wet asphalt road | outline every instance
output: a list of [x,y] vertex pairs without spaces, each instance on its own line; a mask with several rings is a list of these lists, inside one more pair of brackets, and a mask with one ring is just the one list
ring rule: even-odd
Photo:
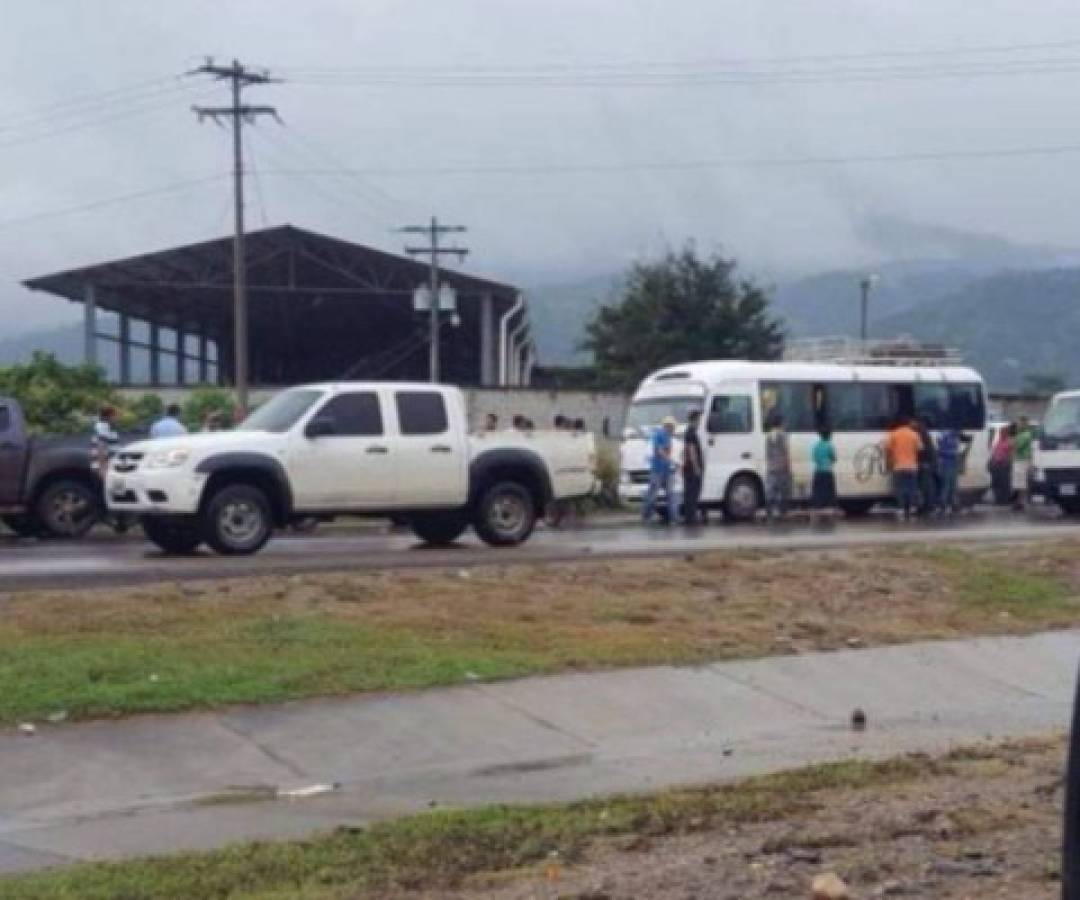
[[0,536],[0,591],[50,587],[85,587],[167,580],[216,578],[317,571],[437,567],[461,567],[598,558],[629,558],[729,549],[781,550],[854,547],[926,542],[943,543],[1023,541],[1080,536],[1080,521],[1061,519],[1042,511],[1021,515],[989,509],[946,521],[899,523],[886,516],[814,526],[801,521],[781,526],[751,525],[735,526],[713,525],[697,529],[658,526],[646,527],[629,523],[557,531],[541,529],[521,548],[495,550],[480,543],[471,533],[451,549],[424,549],[408,532],[390,533],[376,528],[333,529],[307,536],[276,537],[259,555],[236,558],[221,557],[205,552],[193,557],[166,557],[136,534],[120,539],[103,533],[80,542],[64,543],[29,541]]

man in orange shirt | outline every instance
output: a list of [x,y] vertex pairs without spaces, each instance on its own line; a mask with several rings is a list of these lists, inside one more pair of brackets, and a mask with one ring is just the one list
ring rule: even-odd
[[889,434],[886,440],[886,453],[891,465],[894,477],[898,511],[904,519],[910,518],[911,512],[917,503],[918,475],[918,457],[922,447],[922,441],[919,435],[911,426],[909,418],[905,416],[900,419],[897,425]]

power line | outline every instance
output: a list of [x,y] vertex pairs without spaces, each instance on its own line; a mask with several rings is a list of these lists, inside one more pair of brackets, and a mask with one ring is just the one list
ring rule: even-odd
[[1065,155],[1080,152],[1080,144],[1006,148],[982,150],[934,151],[852,155],[757,158],[747,157],[673,161],[558,163],[516,163],[395,168],[280,170],[264,170],[263,175],[339,176],[348,173],[372,177],[395,177],[473,175],[601,174],[609,172],[674,170],[685,171],[725,168],[758,168],[902,163],[936,161],[988,159]]
[[224,107],[192,107],[200,122],[209,119],[219,122],[223,119],[230,120],[233,132],[233,170],[235,214],[234,255],[234,383],[240,408],[246,412],[248,405],[248,342],[246,282],[246,264],[244,240],[243,152],[242,137],[243,124],[253,123],[261,116],[269,115],[277,118],[277,110],[269,106],[246,105],[241,102],[242,89],[255,85],[265,85],[280,80],[271,77],[267,72],[254,72],[235,60],[230,66],[217,65],[209,58],[205,63],[190,73],[210,75],[219,80],[229,81],[231,88],[231,105]]
[[318,73],[425,72],[473,72],[480,73],[514,71],[520,72],[586,70],[605,70],[635,68],[667,68],[788,63],[861,61],[865,60],[1023,53],[1036,51],[1074,49],[1080,47],[1080,39],[1065,39],[1053,41],[1002,44],[962,45],[948,47],[884,49],[871,51],[770,56],[730,56],[660,61],[636,60],[570,64],[551,62],[513,66],[467,64],[450,66],[428,65],[388,67],[384,66],[336,67],[296,67],[282,70],[289,74],[298,75]]
[[200,177],[176,182],[156,188],[152,188],[92,201],[78,205],[10,219],[0,220],[0,229],[53,219],[79,213],[87,212],[145,198],[175,193],[193,187],[218,182],[229,176],[226,172],[213,175]]

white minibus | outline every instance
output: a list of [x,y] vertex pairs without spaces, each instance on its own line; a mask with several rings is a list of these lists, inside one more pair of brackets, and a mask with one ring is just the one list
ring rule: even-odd
[[812,476],[811,450],[820,428],[831,430],[837,452],[836,479],[840,507],[850,515],[863,514],[894,493],[882,444],[891,425],[899,416],[917,416],[934,433],[954,427],[972,440],[965,443],[959,488],[961,502],[968,506],[980,500],[990,486],[984,381],[975,370],[960,366],[858,365],[723,360],[695,362],[668,367],[645,378],[635,394],[628,411],[621,451],[620,496],[625,502],[641,503],[649,483],[650,436],[666,416],[675,416],[682,430],[692,409],[702,410],[701,438],[706,462],[701,506],[722,510],[727,518],[738,521],[751,520],[763,503],[765,475],[765,438],[773,418],[779,414],[790,437],[794,503],[809,500]]

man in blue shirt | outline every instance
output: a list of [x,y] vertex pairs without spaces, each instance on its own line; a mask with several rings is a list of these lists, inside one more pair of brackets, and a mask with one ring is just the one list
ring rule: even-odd
[[650,521],[655,510],[659,492],[663,490],[667,507],[666,522],[670,524],[677,513],[677,504],[673,489],[674,462],[673,455],[673,438],[676,427],[676,420],[669,415],[663,421],[662,425],[655,430],[651,439],[650,480],[644,501],[643,519],[646,524]]
[[150,429],[150,438],[156,438],[173,437],[188,434],[187,428],[180,422],[181,410],[180,405],[170,404],[167,408],[164,416],[153,424]]

